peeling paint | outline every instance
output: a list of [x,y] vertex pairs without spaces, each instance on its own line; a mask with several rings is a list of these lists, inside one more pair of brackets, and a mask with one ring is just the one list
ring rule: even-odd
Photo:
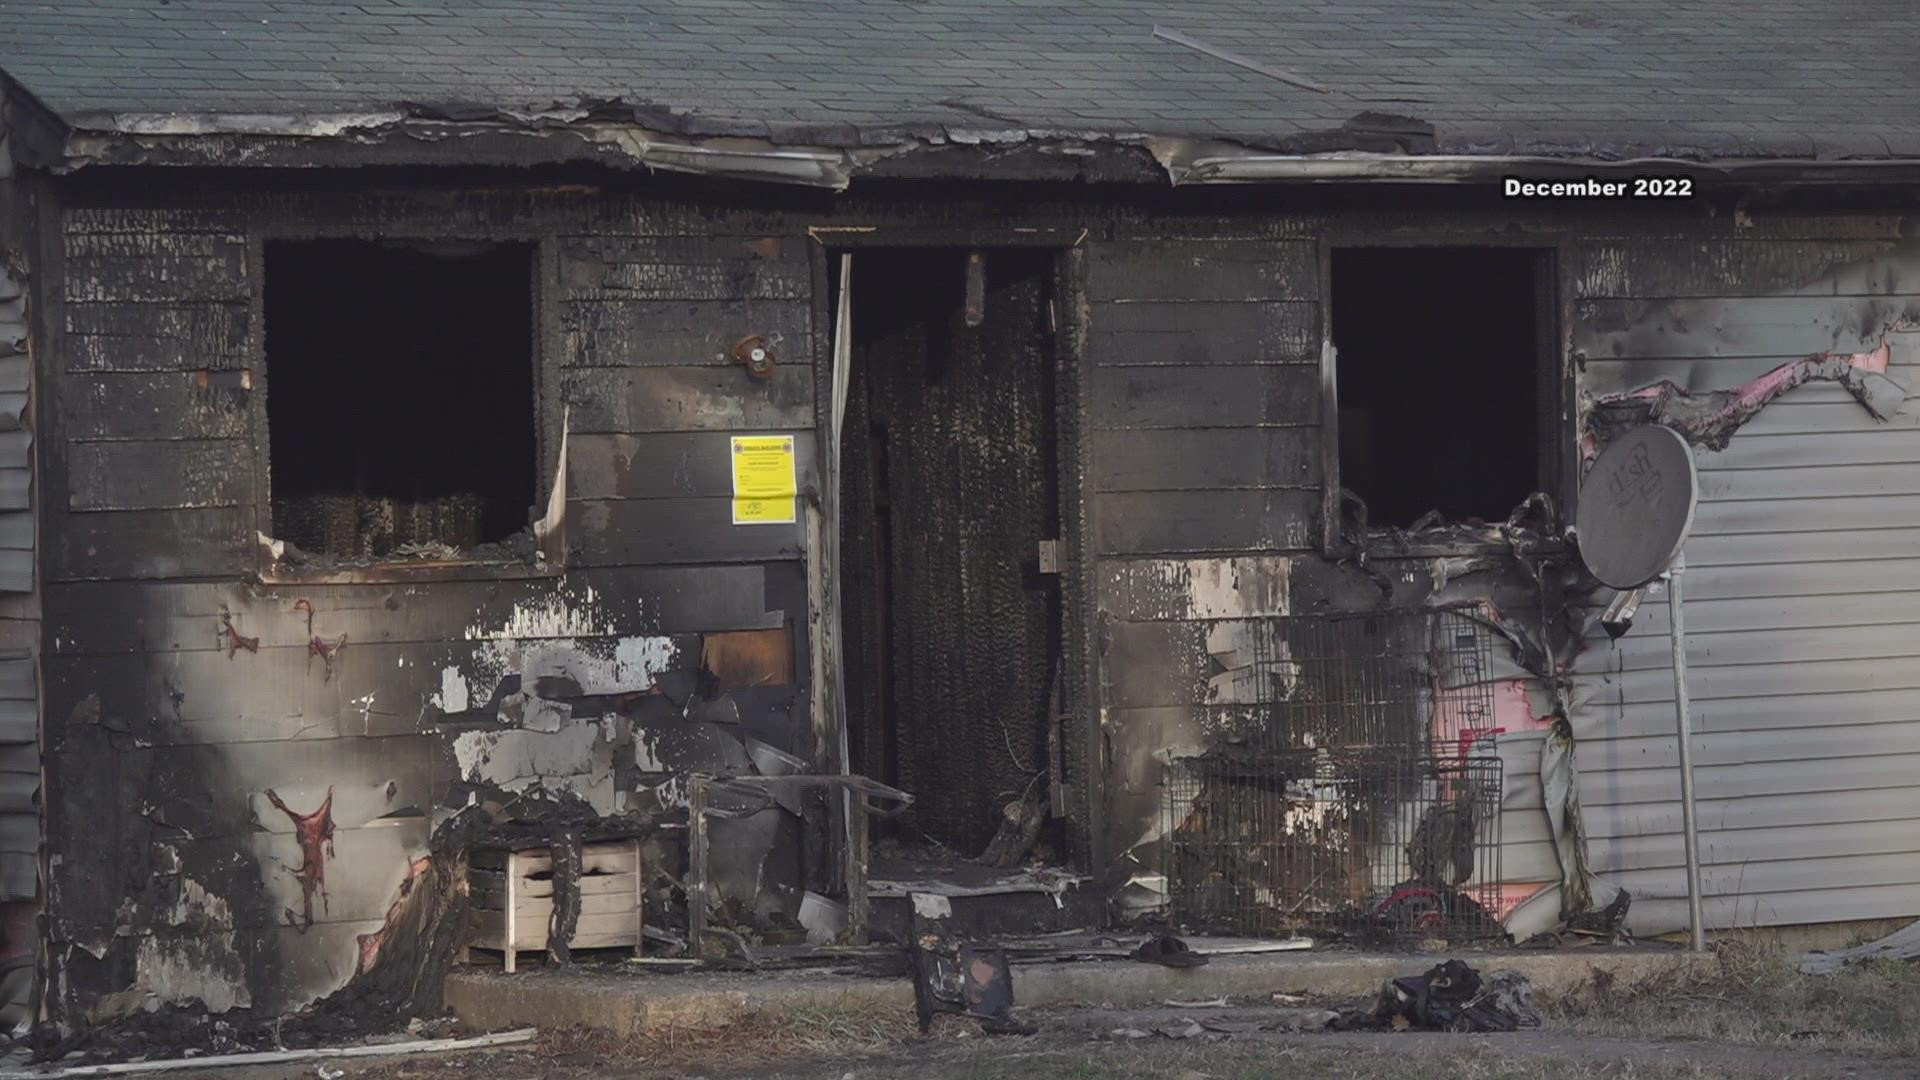
[[491,785],[507,792],[524,793],[536,790],[550,794],[569,792],[581,796],[602,816],[616,813],[612,751],[598,723],[579,723],[550,732],[520,730],[465,732],[454,741],[453,749],[461,775],[469,781]]
[[198,1000],[211,1012],[222,1013],[254,1004],[246,979],[246,965],[237,950],[234,932],[201,933],[185,938],[156,935],[142,936],[135,954],[136,988],[162,1002]]
[[464,639],[473,641],[614,636],[618,631],[599,609],[599,597],[591,585],[584,587],[577,596],[569,596],[565,590],[557,590],[531,602],[517,603],[503,622],[496,626],[470,625],[463,633]]
[[468,686],[464,677],[456,666],[448,665],[441,670],[441,687],[431,700],[434,706],[448,713],[466,712],[470,706]]

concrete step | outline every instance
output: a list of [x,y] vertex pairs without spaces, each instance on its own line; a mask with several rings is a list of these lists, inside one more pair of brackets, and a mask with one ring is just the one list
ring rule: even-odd
[[[533,968],[508,977],[495,969],[457,968],[446,981],[447,1004],[467,1024],[482,1031],[528,1026],[555,1028],[583,1025],[626,1035],[661,1027],[719,1027],[750,1014],[801,1008],[882,1007],[913,1011],[912,983],[906,976],[888,979],[841,975],[816,969],[757,972],[650,973],[628,963]],[[1711,956],[1695,957],[1676,949],[1590,949],[1563,952],[1469,951],[1447,954],[1286,953],[1217,957],[1201,968],[1175,969],[1129,961],[1022,962],[1012,969],[1015,1006],[1081,1003],[1121,1007],[1150,1005],[1169,999],[1262,998],[1277,992],[1308,995],[1318,1000],[1367,999],[1389,978],[1421,973],[1442,960],[1457,957],[1484,971],[1511,969],[1526,975],[1542,995],[1567,992],[1603,969],[1625,984],[1693,963],[1713,963]]]

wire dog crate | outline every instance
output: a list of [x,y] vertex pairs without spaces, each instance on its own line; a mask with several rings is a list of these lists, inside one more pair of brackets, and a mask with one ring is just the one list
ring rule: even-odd
[[1172,760],[1167,766],[1164,866],[1173,916],[1188,928],[1265,935],[1308,929],[1403,942],[1437,935],[1454,938],[1497,934],[1502,768],[1487,736],[1494,731],[1489,635],[1467,610],[1439,609],[1345,617],[1268,619],[1247,628],[1228,686],[1258,720],[1209,753]]

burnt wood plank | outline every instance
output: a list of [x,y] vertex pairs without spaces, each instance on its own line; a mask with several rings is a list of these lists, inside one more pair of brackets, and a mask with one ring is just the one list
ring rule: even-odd
[[1095,599],[1099,611],[1125,621],[1190,620],[1213,618],[1285,617],[1293,613],[1291,581],[1295,559],[1287,556],[1252,555],[1200,558],[1103,559],[1096,572]]
[[561,277],[571,299],[603,297],[666,300],[809,300],[812,292],[811,271],[802,240],[795,238],[571,238],[561,243]]
[[138,234],[163,233],[174,235],[196,233],[239,234],[245,229],[246,216],[243,210],[160,208],[132,208],[119,205],[104,206],[78,206],[67,209],[63,215],[63,230],[68,238],[89,234],[134,233]]
[[[786,619],[777,599],[768,597],[766,568],[751,564],[574,569],[557,578],[439,581],[429,589],[392,584],[337,584],[259,585],[240,581],[55,584],[47,590],[46,622],[51,652],[62,655],[93,655],[130,652],[225,651],[221,631],[223,612],[243,636],[258,638],[264,646],[301,644],[308,640],[304,612],[293,605],[303,598],[315,609],[315,632],[347,633],[354,642],[403,644],[506,635],[518,640],[574,637],[582,626],[614,636],[681,634],[768,628]],[[567,619],[541,619],[536,615],[558,612]]]
[[[1268,618],[1328,611],[1363,610],[1380,605],[1381,597],[1377,585],[1358,570],[1326,560],[1318,555],[1253,554],[1204,557],[1105,558],[1097,568],[1094,589],[1098,611],[1130,622]],[[1424,603],[1431,584],[1426,574],[1412,571],[1400,575],[1408,604]]]
[[[1107,704],[1115,710],[1192,706],[1234,707],[1255,706],[1285,700],[1291,667],[1274,661],[1290,655],[1282,622],[1261,620],[1158,621],[1141,623],[1114,621],[1107,625],[1103,647],[1105,666],[1111,674]],[[1258,720],[1257,716],[1226,714],[1216,718],[1228,721]]]
[[248,311],[245,305],[228,303],[163,304],[88,303],[63,305],[65,329],[63,360],[68,371],[158,371],[229,370],[245,366],[250,349]]
[[1191,365],[1206,364],[1317,363],[1320,345],[1316,305],[1304,302],[1150,302],[1097,304],[1091,312],[1087,351],[1097,365]]
[[1145,240],[1090,244],[1087,280],[1088,297],[1094,301],[1134,301],[1313,300],[1317,298],[1317,247],[1310,241],[1177,241]]
[[226,258],[237,250],[244,251],[246,239],[243,233],[228,231],[204,232],[181,232],[164,229],[155,229],[148,231],[126,232],[69,232],[65,240],[68,258],[96,257],[140,258],[194,256]]
[[766,337],[779,363],[807,364],[811,354],[811,306],[803,301],[702,301],[609,298],[571,302],[563,307],[564,363],[573,366],[652,366],[733,365],[733,345],[749,336]]
[[1136,491],[1291,487],[1318,487],[1320,472],[1319,432],[1315,427],[1288,428],[1233,428],[1096,431],[1090,433],[1089,480],[1096,491]]
[[[605,634],[529,644],[453,638],[434,642],[358,642],[348,637],[333,653],[331,671],[325,658],[310,655],[307,645],[259,646],[253,650],[177,650],[140,654],[60,655],[49,660],[49,707],[60,717],[89,695],[99,698],[103,718],[147,745],[235,744],[432,732],[446,716],[488,709],[503,681],[515,675],[554,679],[546,685],[557,695],[646,692],[666,670],[692,670],[698,666],[700,647],[696,637],[647,639],[648,662],[615,663],[621,638]],[[339,621],[316,620],[315,631],[332,646],[342,635]],[[279,621],[304,630],[301,613],[291,612]],[[209,630],[220,626],[216,619],[204,621]]]
[[80,441],[191,440],[242,438],[250,434],[252,383],[249,371],[202,371],[174,373],[97,373],[69,375],[64,381],[62,403],[69,438]]
[[674,499],[584,500],[571,503],[569,512],[575,515],[579,528],[569,536],[577,554],[572,563],[582,567],[687,563],[758,562],[799,558],[804,552],[804,536],[797,512],[795,525],[733,525],[731,498],[678,498]]
[[1093,542],[1097,555],[1114,555],[1305,550],[1312,548],[1320,496],[1316,489],[1289,490],[1192,491],[1099,493],[1092,497]]
[[149,579],[246,574],[254,568],[253,512],[249,507],[230,506],[217,508],[128,511],[61,515],[56,532],[51,529],[43,556],[50,581]]
[[245,440],[226,439],[210,441],[75,443],[68,447],[69,484],[68,509],[76,511],[133,510],[242,506],[250,502],[253,484],[251,448]]
[[[731,432],[678,432],[635,435],[581,434],[570,439],[569,497],[579,499],[708,497],[732,497]],[[813,432],[795,432],[795,468],[802,489],[815,480],[815,440]]]
[[1095,429],[1216,427],[1317,424],[1320,410],[1318,368],[1292,365],[1218,365],[1214,366],[1095,368],[1091,373],[1090,423]]
[[812,369],[806,365],[782,365],[766,380],[753,379],[740,367],[674,367],[573,369],[563,378],[563,399],[571,409],[570,429],[579,434],[717,430],[737,431],[810,429],[814,419]]
[[221,253],[207,255],[173,254],[147,256],[71,256],[66,261],[65,300],[76,302],[166,302],[246,299],[250,290],[243,247],[234,246]]

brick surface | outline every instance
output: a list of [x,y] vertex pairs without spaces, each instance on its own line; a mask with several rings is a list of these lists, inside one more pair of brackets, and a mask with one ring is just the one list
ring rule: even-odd
[[[1911,0],[1857,0],[1837,6],[1782,0],[1589,0],[1547,5],[1534,0],[1182,0],[544,0],[64,0],[0,3],[0,67],[61,116],[84,126],[112,113],[326,113],[457,101],[517,110],[592,97],[675,112],[706,129],[764,130],[768,120],[918,132],[1069,128],[1121,134],[1231,135],[1281,147],[1370,111],[1409,115],[1434,125],[1433,151],[1503,144],[1520,153],[1719,153],[1879,155],[1920,143],[1920,69],[1908,54],[1914,26]],[[1318,94],[1151,36],[1158,24],[1328,87]]]

